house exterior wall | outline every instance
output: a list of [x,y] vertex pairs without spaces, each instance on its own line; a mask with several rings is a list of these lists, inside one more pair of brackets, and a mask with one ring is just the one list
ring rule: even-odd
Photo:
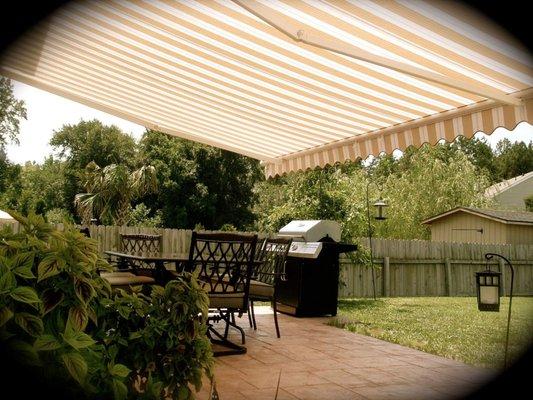
[[[458,212],[445,217],[431,223],[431,241],[448,242],[471,243],[499,244],[503,244],[507,243],[507,230],[505,224],[489,219],[463,212]],[[474,229],[484,229],[482,234]]]
[[530,178],[494,196],[493,200],[501,206],[509,209],[520,210],[526,210],[525,205],[524,199],[532,195],[533,195],[533,175]]

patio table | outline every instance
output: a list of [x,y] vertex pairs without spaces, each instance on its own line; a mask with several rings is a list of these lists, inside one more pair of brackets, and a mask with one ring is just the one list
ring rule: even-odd
[[[155,278],[157,283],[163,284],[167,282],[168,280],[173,278],[172,273],[174,271],[180,273],[188,261],[188,257],[184,255],[168,254],[163,253],[155,255],[141,255],[125,253],[114,251],[105,251],[104,253],[110,256],[116,257],[120,260],[118,262],[119,270],[126,270],[128,265],[130,265],[129,261],[135,261],[144,263],[149,265],[153,265],[153,278]],[[169,263],[174,265],[174,269],[168,267]]]

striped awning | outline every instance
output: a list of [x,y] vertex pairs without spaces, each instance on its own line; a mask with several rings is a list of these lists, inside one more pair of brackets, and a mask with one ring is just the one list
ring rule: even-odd
[[0,61],[0,74],[153,129],[247,155],[264,161],[267,176],[357,159],[444,139],[450,141],[460,135],[471,137],[479,130],[489,134],[497,127],[512,129],[521,121],[533,122],[533,61],[529,52],[489,21],[454,2],[438,2],[342,0],[158,0],[111,0],[95,2],[72,2],[36,27],[7,50]]

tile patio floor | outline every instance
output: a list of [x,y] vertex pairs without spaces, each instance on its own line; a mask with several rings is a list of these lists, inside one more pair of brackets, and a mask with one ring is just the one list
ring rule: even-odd
[[[276,338],[272,315],[269,307],[256,307],[258,331],[250,330],[246,314],[237,323],[245,329],[247,353],[243,355],[217,357],[215,375],[217,389],[221,400],[237,400],[248,399],[259,400],[274,399],[280,370],[281,376],[277,400],[311,400],[386,399],[425,400],[461,398],[495,377],[495,372],[475,368],[462,363],[326,325],[328,318],[297,318],[279,314],[281,338]],[[197,397],[202,400],[207,399],[209,384],[207,380]],[[239,336],[230,336],[238,342]]]

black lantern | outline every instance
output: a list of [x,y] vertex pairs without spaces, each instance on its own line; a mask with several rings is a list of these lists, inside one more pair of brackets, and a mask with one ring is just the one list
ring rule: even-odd
[[377,213],[377,214],[375,217],[376,220],[384,220],[386,219],[385,212],[385,207],[387,207],[389,205],[385,203],[383,199],[379,198],[381,199],[377,200],[374,204],[374,207],[376,207]]
[[489,269],[480,272],[476,272],[476,281],[478,305],[478,309],[481,311],[492,311],[499,312],[500,299],[501,273]]

